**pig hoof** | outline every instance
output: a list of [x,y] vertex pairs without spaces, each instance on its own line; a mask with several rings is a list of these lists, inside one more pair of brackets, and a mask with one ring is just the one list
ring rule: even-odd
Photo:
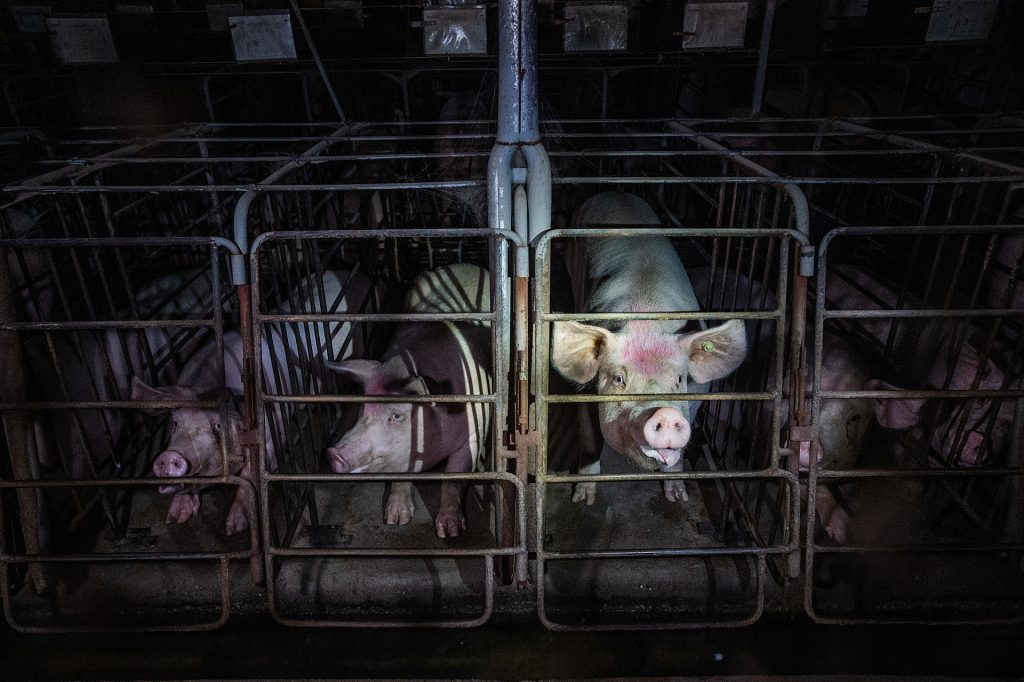
[[225,532],[227,536],[246,530],[249,526],[248,518],[242,504],[233,504],[228,513]]
[[572,503],[584,503],[587,505],[593,505],[596,498],[596,483],[594,481],[577,483],[572,498]]
[[168,514],[166,519],[166,523],[171,524],[178,524],[185,523],[197,514],[200,508],[200,498],[198,493],[178,493],[172,498]]
[[466,521],[464,516],[459,510],[451,509],[439,511],[435,521],[435,527],[437,536],[442,539],[458,537],[466,527]]
[[415,509],[411,499],[406,496],[398,496],[392,495],[389,499],[386,507],[385,520],[387,525],[404,525],[408,523],[412,520]]
[[689,499],[684,480],[664,480],[664,494],[669,502],[688,502]]

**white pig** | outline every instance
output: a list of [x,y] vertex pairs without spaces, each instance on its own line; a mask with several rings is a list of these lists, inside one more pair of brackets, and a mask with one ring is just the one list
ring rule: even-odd
[[[746,358],[746,335],[743,321],[732,320],[707,330],[679,333],[684,322],[643,320],[605,327],[574,322],[556,322],[553,326],[551,361],[554,368],[566,378],[583,386],[595,380],[598,394],[651,394],[703,392],[710,382],[728,375]],[[688,312],[700,309],[691,283],[673,246],[666,238],[597,238],[585,240],[585,264],[580,262],[578,253],[569,266],[577,293],[585,290],[586,278],[598,284],[585,303],[587,312]],[[649,400],[599,403],[600,425],[606,444],[644,470],[682,471],[682,451],[691,436],[690,422],[698,405],[653,398]],[[656,226],[660,221],[649,205],[637,196],[617,191],[594,195],[581,206],[574,218],[575,226]],[[593,504],[596,493],[596,482],[578,483],[572,501]],[[687,499],[683,481],[664,481],[665,496],[671,501]],[[599,473],[600,463],[581,467],[581,473]]]
[[[220,410],[185,407],[170,410],[171,430],[169,443],[153,463],[152,474],[161,477],[221,476],[224,472],[222,451],[226,452],[229,471],[251,481],[252,464],[240,455],[236,436],[241,416],[236,409],[228,409],[228,423],[222,423]],[[321,348],[336,358],[360,351],[357,344],[345,344],[353,330],[350,322],[310,323],[281,327],[273,325],[263,334],[260,352],[265,386],[268,392],[278,394],[290,392],[290,378],[287,372],[275,372],[274,367],[297,366],[309,379],[313,391],[324,380],[319,353]],[[213,340],[196,351],[183,368],[174,386],[151,387],[136,379],[132,387],[132,400],[197,400],[217,393],[222,378],[216,375],[217,348]],[[337,312],[361,311],[371,296],[378,302],[381,291],[371,288],[368,278],[343,271],[327,271],[323,278],[324,296],[329,305],[341,296],[343,286],[348,281],[348,287],[336,308]],[[224,333],[223,386],[228,394],[241,395],[243,391],[243,348],[239,332]],[[174,493],[167,518],[167,523],[184,523],[197,514],[200,508],[199,486],[160,486],[160,493]],[[246,529],[251,521],[246,516],[245,491],[239,487],[225,523],[225,533],[229,535]],[[276,460],[271,419],[265,419],[266,451],[268,464],[273,470]],[[294,295],[277,312],[308,311],[313,307],[299,295]],[[316,287],[309,287],[311,297],[316,293]]]

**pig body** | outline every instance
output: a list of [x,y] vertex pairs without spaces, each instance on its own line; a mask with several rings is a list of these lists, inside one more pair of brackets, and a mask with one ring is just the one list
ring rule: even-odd
[[[702,392],[713,381],[734,371],[746,356],[746,336],[743,322],[733,320],[712,329],[678,334],[682,321],[639,320],[609,327],[557,321],[553,326],[552,365],[561,375],[582,386],[596,380],[599,394],[652,394]],[[665,312],[698,310],[698,301],[682,263],[667,238],[597,238],[583,240],[584,249],[572,248],[568,264],[579,306],[580,294],[591,289],[584,307],[589,312]],[[598,408],[601,432],[606,444],[644,470],[681,471],[682,450],[690,438],[690,422],[698,404],[654,399],[642,401],[604,402]],[[638,196],[610,191],[588,199],[575,214],[575,226],[656,226],[660,221],[651,208]],[[578,484],[572,500],[592,504],[595,499],[596,483],[587,482]],[[665,496],[671,501],[687,499],[683,481],[665,481]],[[580,469],[584,473],[599,473],[599,462]]]
[[[251,481],[252,465],[239,451],[237,437],[241,416],[236,408],[227,409],[227,423],[217,409],[179,408],[171,410],[172,430],[167,448],[153,461],[152,474],[159,477],[220,476],[227,472]],[[274,370],[278,367],[293,367],[305,378],[308,390],[315,390],[327,377],[321,362],[321,353],[330,357],[344,357],[361,350],[357,344],[346,343],[353,332],[350,322],[309,323],[281,327],[273,324],[261,337],[260,352],[265,389],[271,394],[293,393],[292,372]],[[132,400],[195,400],[218,393],[222,385],[228,395],[240,396],[244,393],[242,339],[238,331],[223,334],[223,378],[217,373],[218,349],[214,340],[195,351],[172,386],[151,387],[136,379],[132,387]],[[322,287],[326,301],[336,303],[336,312],[360,311],[371,297],[377,298],[380,292],[372,288],[367,278],[342,271],[329,271],[324,274]],[[174,494],[167,519],[167,523],[185,523],[200,511],[200,498],[198,486],[160,486],[160,493]],[[240,486],[225,523],[226,535],[248,528],[244,491]],[[314,308],[306,297],[314,295],[311,286],[309,294],[295,292],[276,312],[308,312]],[[271,429],[284,427],[265,419],[266,460],[271,470],[276,469],[276,454]],[[343,298],[341,292],[346,282],[350,282]]]
[[[982,364],[981,355],[970,341],[956,344],[958,321],[938,319],[921,320],[885,318],[856,319],[855,324],[883,349],[892,341],[893,356],[902,359],[900,381],[927,389],[978,390],[998,390],[1005,387],[1006,375],[990,358]],[[1001,410],[997,425],[990,439],[986,438],[986,422],[993,407],[990,400],[966,400],[952,410],[942,405],[931,407],[932,419],[931,437],[926,440],[945,462],[963,466],[975,466],[983,463],[987,452],[998,453],[1005,445],[1006,421],[1012,410]],[[898,293],[872,275],[848,265],[832,265],[825,292],[830,308],[846,310],[859,309],[875,310],[919,307],[916,300],[906,295],[901,303]],[[917,401],[918,411],[925,405],[925,401]],[[966,427],[962,430],[958,427],[962,418]]]
[[[490,404],[426,403],[363,403],[357,423],[326,452],[335,473],[412,472],[428,471],[443,465],[446,472],[470,472],[479,465],[492,418]],[[490,324],[459,322],[419,322],[400,324],[380,361],[354,360],[327,364],[330,368],[362,384],[366,395],[489,394],[492,390]],[[490,280],[488,271],[464,264],[431,270],[416,280],[406,301],[405,311],[415,313],[456,312],[485,312],[490,310]],[[461,498],[464,487],[446,480],[442,483],[440,507],[435,518],[435,531],[440,538],[457,537],[465,527]],[[412,482],[393,482],[385,507],[386,524],[406,524],[412,519],[415,510],[411,495]]]
[[[850,469],[856,465],[863,450],[867,428],[873,418],[888,429],[904,429],[915,424],[920,401],[865,398],[822,398],[819,405],[815,457],[821,469]],[[821,390],[827,391],[878,390],[896,388],[871,376],[869,365],[853,347],[836,333],[826,330],[824,334],[821,363]],[[736,310],[776,308],[776,296],[758,281],[730,272],[712,285],[710,267],[690,269],[691,278],[701,306],[727,306]],[[816,487],[816,512],[822,527],[837,543],[844,544],[848,541],[849,517],[825,484]],[[758,334],[756,360],[766,362],[775,349],[770,327],[748,320],[748,339]],[[784,377],[780,421],[782,432],[788,433],[790,425],[789,376]],[[810,465],[811,443],[802,443],[798,454],[800,471],[807,471]],[[813,358],[812,337],[808,336],[805,355],[808,359],[806,383],[810,387]],[[758,423],[765,427],[771,424],[770,403],[764,402]],[[740,411],[731,411],[733,422],[731,426],[742,433],[743,427]],[[775,380],[770,374],[769,385]]]

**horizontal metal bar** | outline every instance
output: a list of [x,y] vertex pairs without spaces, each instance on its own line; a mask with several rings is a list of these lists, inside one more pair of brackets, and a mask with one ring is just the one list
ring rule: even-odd
[[77,563],[110,562],[159,561],[203,561],[248,560],[252,555],[252,550],[239,550],[228,552],[195,551],[142,553],[138,552],[78,554],[58,555],[0,554],[0,561],[11,563]]
[[267,241],[286,241],[328,239],[342,239],[346,240],[392,238],[446,238],[451,237],[463,239],[474,238],[504,238],[518,246],[525,246],[523,238],[512,230],[480,229],[459,229],[453,228],[431,229],[421,228],[399,229],[390,228],[377,230],[297,230],[264,232],[253,240],[252,249],[253,255]]
[[776,177],[740,176],[604,176],[588,177],[584,176],[552,177],[552,183],[558,185],[603,185],[610,184],[643,185],[710,184],[735,185],[778,185],[782,184],[799,185],[938,185],[947,184],[951,185],[1018,182],[1024,179],[1024,175],[995,176],[915,177],[833,177],[780,176]]
[[572,321],[605,320],[627,321],[636,320],[695,320],[716,319],[784,320],[787,312],[781,308],[769,311],[756,310],[744,311],[711,311],[707,310],[695,311],[655,312],[599,312],[577,313],[541,313],[536,318],[541,321]]
[[109,487],[127,487],[175,485],[197,485],[201,486],[230,485],[238,486],[251,485],[251,482],[234,475],[165,477],[86,479],[20,479],[16,480],[6,479],[0,479],[0,488],[18,489],[23,488],[62,488],[73,487],[86,488]]
[[983,545],[923,543],[919,545],[883,545],[873,546],[851,545],[815,545],[814,550],[815,554],[850,554],[883,553],[891,554],[908,553],[990,553],[1019,551],[1024,549],[1024,543],[1012,543],[992,545]]
[[343,474],[288,474],[264,472],[263,476],[268,481],[295,482],[319,482],[340,483],[349,482],[366,483],[400,481],[422,482],[427,481],[505,481],[521,488],[524,484],[522,480],[509,472],[386,472]]
[[886,399],[923,398],[929,399],[936,398],[940,399],[945,398],[987,398],[991,399],[1024,397],[1024,389],[978,389],[974,390],[932,389],[924,390],[906,389],[904,390],[855,390],[833,391],[819,391],[819,396],[823,399],[881,398]]
[[465,312],[461,313],[319,313],[297,314],[257,314],[257,319],[263,323],[295,323],[324,321],[329,322],[359,321],[374,322],[434,321],[461,321],[465,322],[480,321],[487,322],[497,320],[496,312]]
[[182,237],[144,237],[78,238],[0,238],[0,247],[13,248],[96,247],[151,246],[206,246],[215,245],[224,248],[231,254],[237,255],[241,254],[236,243],[224,237],[210,236]]
[[725,546],[687,549],[677,548],[633,550],[597,550],[572,552],[564,551],[548,551],[538,549],[537,556],[545,561],[570,560],[635,559],[724,556],[763,555],[785,554],[794,550],[795,546],[791,544],[762,547],[729,547]]
[[538,473],[538,480],[548,484],[591,482],[620,482],[670,480],[715,480],[740,479],[753,480],[774,479],[796,483],[796,477],[786,469],[761,469],[745,471],[707,471],[647,472],[615,474],[545,474]]
[[819,467],[817,471],[817,479],[866,479],[881,478],[885,479],[904,478],[991,478],[1013,476],[1024,476],[1024,467],[1020,468],[956,468],[902,469],[863,469],[843,470],[823,469]]
[[182,408],[218,409],[222,403],[211,400],[143,401],[116,401],[68,401],[64,402],[52,401],[45,402],[39,401],[30,401],[13,403],[9,402],[0,402],[0,410],[49,410],[98,409],[164,409],[168,410]]
[[848,310],[833,308],[827,308],[822,311],[822,317],[826,319],[878,319],[901,318],[917,319],[946,318],[967,318],[1024,317],[1024,310],[1007,308],[1001,309],[990,308],[964,309],[876,309]]
[[499,399],[495,393],[478,395],[418,395],[353,395],[331,394],[309,395],[291,395],[263,394],[260,399],[266,403],[417,403],[496,403]]
[[122,330],[135,329],[158,328],[213,328],[217,322],[212,318],[186,320],[180,319],[120,320],[100,320],[57,322],[16,322],[0,324],[0,330],[25,331],[37,330],[42,331]]
[[387,549],[365,548],[287,548],[271,546],[264,549],[270,556],[277,557],[393,557],[479,557],[512,556],[526,551],[524,546],[485,548],[472,549],[468,548],[391,548]]
[[713,393],[678,393],[626,394],[553,394],[541,395],[540,399],[548,403],[593,403],[616,402],[629,402],[659,400],[670,401],[726,401],[731,400],[768,401],[776,398],[776,394],[769,392],[723,392]]

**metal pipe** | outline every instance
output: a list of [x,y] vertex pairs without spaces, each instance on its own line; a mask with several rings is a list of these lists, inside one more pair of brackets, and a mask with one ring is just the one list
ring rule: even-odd
[[765,87],[767,64],[777,0],[767,0],[763,22],[758,57],[751,111],[752,117],[756,118],[760,116],[762,106]]
[[[232,284],[239,286],[247,283],[247,274],[245,266],[245,254],[249,252],[248,229],[248,209],[260,191],[255,188],[249,190],[239,197],[234,210],[234,227],[233,238],[241,254],[231,256],[231,268]],[[265,187],[274,183],[296,169],[304,165],[313,157],[328,148],[340,137],[348,133],[349,127],[343,125],[328,136],[302,153],[298,158],[285,164],[262,180],[257,187]]]
[[314,61],[315,62],[338,117],[339,122],[344,123],[346,118],[342,109],[339,101],[318,53],[314,42],[303,17],[300,9],[296,0],[290,0],[291,7],[295,14],[298,22],[309,47]]
[[498,121],[497,142],[509,144],[539,142],[539,131],[536,40],[536,9],[535,0],[505,0],[499,3],[498,12],[499,38],[498,43]]

